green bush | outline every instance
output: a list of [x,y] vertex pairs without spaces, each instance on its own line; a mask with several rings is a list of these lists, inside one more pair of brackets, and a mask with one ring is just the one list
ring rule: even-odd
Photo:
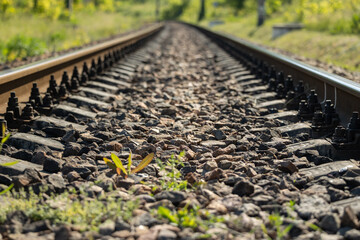
[[352,16],[351,27],[352,33],[356,33],[356,34],[360,33],[360,13],[354,13]]
[[[47,190],[45,186],[39,195],[35,194],[31,189],[27,193],[22,188],[20,191],[5,194],[6,200],[0,209],[0,225],[5,221],[7,216],[15,211],[23,211],[32,221],[47,220],[51,221],[54,224],[71,224],[78,227],[82,231],[92,230],[97,231],[100,224],[106,220],[104,219],[113,220],[119,217],[125,221],[132,219],[133,211],[139,207],[139,201],[125,201],[116,198],[100,196],[95,199],[93,199],[78,197],[75,190],[66,192],[59,195],[51,195],[50,197],[43,193]],[[84,189],[80,189],[80,194],[85,195]]]
[[189,0],[171,0],[173,1],[169,1],[168,5],[162,12],[162,19],[167,20],[176,19],[180,17],[189,4]]
[[16,36],[10,39],[7,43],[3,51],[3,55],[4,54],[7,61],[11,61],[16,59],[21,58],[29,57],[42,54],[46,51],[46,43],[38,39],[30,37],[27,37],[23,35],[16,35]]

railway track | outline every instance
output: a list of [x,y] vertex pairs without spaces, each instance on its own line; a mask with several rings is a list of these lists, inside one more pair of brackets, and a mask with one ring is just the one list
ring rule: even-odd
[[[14,166],[0,166],[0,185],[3,190],[13,183],[15,187],[11,193],[0,198],[4,204],[0,212],[0,239],[28,239],[32,238],[55,239],[153,239],[194,239],[198,238],[219,239],[359,239],[360,194],[359,143],[360,121],[356,112],[359,107],[359,85],[272,53],[237,39],[194,26],[174,23],[156,25],[118,40],[12,72],[0,76],[0,97],[5,104],[3,124],[7,124],[11,136],[3,147],[0,164],[18,161]],[[113,197],[125,204],[136,202],[136,209],[129,210],[131,217],[122,216],[123,209],[116,215],[103,215],[81,229],[75,218],[67,218],[66,225],[60,225],[50,213],[64,211],[76,201],[85,206],[91,202],[99,201],[108,211]],[[142,172],[125,178],[109,168],[102,159],[112,153],[116,153],[126,165],[130,152],[136,164],[151,152],[161,161],[153,160]],[[16,192],[25,190],[25,198],[42,193],[39,205],[27,208],[20,204],[23,199]],[[49,197],[54,194],[61,196],[68,191],[72,193],[67,207]],[[43,215],[42,205],[50,212]],[[183,151],[185,156],[173,158]]]

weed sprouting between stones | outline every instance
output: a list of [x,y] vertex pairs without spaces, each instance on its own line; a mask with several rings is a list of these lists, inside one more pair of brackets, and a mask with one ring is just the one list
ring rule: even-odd
[[[284,226],[284,217],[282,216],[277,212],[272,214],[268,217],[269,221],[269,224],[268,229],[263,223],[261,226],[263,233],[266,237],[266,238],[270,240],[274,239],[279,240],[287,239],[289,233],[293,227],[292,223],[287,225],[288,226]],[[294,200],[290,200],[286,207],[287,217],[288,218],[292,220],[296,220],[294,219],[293,214],[295,211],[295,207],[296,203]],[[321,229],[316,225],[310,222],[305,222],[306,227],[307,226],[314,231],[321,231]]]
[[270,240],[273,239],[281,240],[285,238],[292,228],[294,226],[291,224],[287,225],[285,228],[281,225],[283,225],[283,218],[279,213],[276,213],[269,215],[269,222],[272,229],[274,229],[274,231],[269,231],[263,223],[261,226],[261,227],[265,236]]
[[[6,127],[4,123],[2,125],[2,136],[5,136],[1,139],[0,146],[0,152],[1,152],[3,145],[8,139],[9,138],[11,134],[9,133],[5,135],[6,129]],[[8,192],[13,188],[14,184],[12,184],[5,189],[1,191],[0,190],[0,195],[2,195]],[[14,165],[19,162],[17,161],[13,161],[8,163],[0,164],[2,166],[10,166]]]
[[174,154],[172,154],[169,160],[164,164],[160,159],[156,159],[156,162],[159,167],[159,171],[166,171],[165,178],[160,180],[161,190],[187,190],[188,182],[185,180],[181,180],[181,176],[182,176],[179,170],[178,171],[178,167],[182,167],[185,165],[184,164],[181,159],[186,154],[183,150],[176,158]]
[[192,228],[194,229],[199,228],[206,231],[212,226],[217,223],[221,223],[224,222],[224,218],[214,215],[205,210],[200,210],[200,207],[196,206],[190,209],[187,204],[184,208],[173,211],[165,207],[160,206],[157,211],[157,216],[161,219],[167,219],[171,223],[176,225],[182,228]]
[[27,193],[23,188],[17,192],[8,193],[2,196],[4,203],[0,209],[0,222],[1,224],[5,222],[8,215],[16,211],[21,211],[25,213],[25,215],[33,221],[48,220],[55,225],[66,223],[75,226],[82,231],[92,230],[97,231],[100,224],[104,222],[104,220],[114,220],[120,217],[122,220],[127,221],[131,219],[133,215],[133,211],[139,207],[139,201],[124,201],[118,198],[104,197],[99,197],[95,199],[86,198],[82,198],[78,196],[85,196],[83,190],[80,190],[78,195],[76,191],[67,191],[61,194],[48,196],[46,193],[46,187],[41,190],[40,194],[36,194],[30,189]]
[[144,158],[139,164],[136,168],[132,169],[132,153],[130,152],[128,159],[127,169],[124,167],[120,159],[113,153],[111,153],[111,157],[112,161],[106,158],[103,158],[104,162],[106,163],[108,167],[116,171],[119,175],[123,174],[124,178],[127,178],[128,175],[136,173],[140,171],[146,167],[152,160],[154,156],[154,153],[151,153]]

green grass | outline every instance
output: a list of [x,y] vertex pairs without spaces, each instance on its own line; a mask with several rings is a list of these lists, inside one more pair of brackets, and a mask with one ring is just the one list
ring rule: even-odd
[[[186,180],[181,180],[182,173],[181,175],[180,171],[176,168],[180,167],[184,167],[184,164],[181,159],[185,154],[185,152],[182,152],[176,157],[172,154],[170,158],[165,164],[159,159],[156,160],[157,164],[159,167],[159,172],[166,172],[165,177],[167,178],[160,179],[161,190],[168,190],[166,191],[173,190],[182,190],[186,191],[187,189],[188,184]],[[156,186],[155,189],[157,188]]]
[[6,220],[6,216],[16,211],[22,211],[33,221],[44,220],[48,220],[54,225],[65,223],[76,226],[82,231],[92,230],[97,231],[100,224],[107,220],[114,220],[118,217],[121,217],[124,221],[128,221],[132,216],[133,211],[138,208],[138,202],[134,201],[122,201],[124,200],[108,197],[100,197],[96,199],[84,198],[82,200],[78,197],[76,192],[66,192],[56,196],[46,197],[41,194],[37,195],[31,192],[26,194],[22,189],[20,192],[12,192],[12,196],[8,195],[2,196],[0,199],[2,205],[0,209],[0,224]]
[[[272,40],[272,26],[277,23],[276,19],[271,19],[267,21],[265,25],[259,28],[255,27],[256,21],[256,15],[252,14],[235,22],[227,22],[223,25],[218,25],[213,27],[213,30],[219,31],[234,35],[247,40],[266,46],[280,49],[297,55],[319,60],[323,62],[331,64],[353,71],[360,71],[360,57],[358,53],[360,50],[360,36],[353,34],[335,35],[330,33],[308,30],[306,29],[289,33],[274,40]],[[202,25],[208,25],[205,21]]]
[[[211,1],[207,1],[206,19],[200,23],[203,26],[208,26],[211,21],[217,20],[221,20],[226,24],[214,26],[212,29],[234,35],[249,41],[257,43],[268,47],[280,49],[296,55],[302,56],[338,66],[353,71],[360,72],[360,57],[358,53],[360,49],[360,16],[359,12],[360,4],[360,0],[294,0],[290,1],[266,0],[267,17],[265,25],[259,28],[256,27],[257,20],[256,1],[248,0],[245,3],[245,8],[239,11],[237,15],[233,14],[235,10],[224,4],[225,0],[219,0],[220,5],[216,8],[214,8]],[[272,26],[276,24],[288,23],[297,22],[304,24],[304,30],[292,32],[272,41]],[[200,6],[198,1],[192,1],[180,19],[189,22],[196,23],[197,19],[197,14]],[[292,2],[288,5],[284,2]]]
[[160,206],[157,211],[157,216],[161,219],[167,219],[170,223],[174,224],[179,227],[183,228],[187,228],[187,227],[195,229],[200,227],[202,229],[207,230],[215,224],[218,223],[224,222],[224,218],[214,215],[205,210],[201,210],[200,207],[196,207],[193,209],[189,209],[187,205],[184,208],[173,211],[165,207]]
[[7,17],[0,17],[0,62],[10,61],[27,57],[55,51],[65,50],[76,47],[98,40],[102,39],[137,28],[147,23],[153,22],[155,18],[155,7],[153,1],[148,1],[140,4],[131,4],[125,2],[115,11],[90,10],[86,8],[79,10],[75,10],[70,18],[64,18],[52,19],[47,16],[25,12],[17,12]]

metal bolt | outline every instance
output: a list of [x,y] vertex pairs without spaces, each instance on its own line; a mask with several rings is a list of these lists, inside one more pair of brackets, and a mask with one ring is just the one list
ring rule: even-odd
[[318,98],[316,93],[314,89],[313,88],[310,92],[310,93],[308,97],[308,107],[311,113],[313,113],[318,110],[321,110],[321,106],[319,102],[318,103]]
[[278,85],[279,83],[283,84],[285,81],[284,74],[281,70],[280,73],[279,71],[276,78]]
[[325,123],[323,113],[320,111],[316,111],[314,114],[312,121],[312,125],[315,126],[323,126]]
[[294,89],[292,76],[290,75],[288,75],[286,80],[285,82],[285,86],[284,84],[285,88],[284,91],[286,92],[290,91]]
[[43,107],[52,107],[53,105],[53,103],[51,95],[48,93],[46,93],[43,99]]
[[85,84],[88,80],[88,76],[84,71],[81,76],[80,84]]
[[51,95],[51,96],[55,98],[58,97],[58,87],[56,81],[54,77],[54,75],[51,75],[49,83],[49,88],[47,89],[47,93],[48,91]]
[[59,96],[62,97],[66,97],[67,93],[67,89],[65,84],[61,84],[59,90]]
[[32,106],[31,103],[27,103],[24,109],[23,110],[21,117],[22,119],[27,120],[32,120],[34,117],[34,111]]
[[13,117],[15,118],[19,118],[21,110],[18,102],[18,98],[16,96],[15,92],[11,92],[8,101],[8,106],[6,112],[12,111]]
[[86,73],[88,76],[89,72],[88,66],[86,62],[83,63],[82,74]]
[[360,127],[358,123],[359,123],[359,113],[357,112],[353,112],[351,119],[350,118],[350,123],[348,125],[348,129],[359,129]]
[[69,81],[69,77],[67,73],[67,71],[64,71],[62,78],[61,85],[64,84],[67,90],[71,90],[71,87]]
[[72,76],[72,80],[74,78],[78,81],[80,81],[79,74],[77,66],[75,66],[73,70]]
[[99,55],[97,63],[97,69],[96,70],[97,74],[100,74],[103,70],[103,63],[101,58]]
[[37,86],[37,83],[33,83],[33,86],[31,90],[31,94],[29,100],[29,102],[34,102],[34,107],[41,106],[43,104],[41,96],[39,90]]

